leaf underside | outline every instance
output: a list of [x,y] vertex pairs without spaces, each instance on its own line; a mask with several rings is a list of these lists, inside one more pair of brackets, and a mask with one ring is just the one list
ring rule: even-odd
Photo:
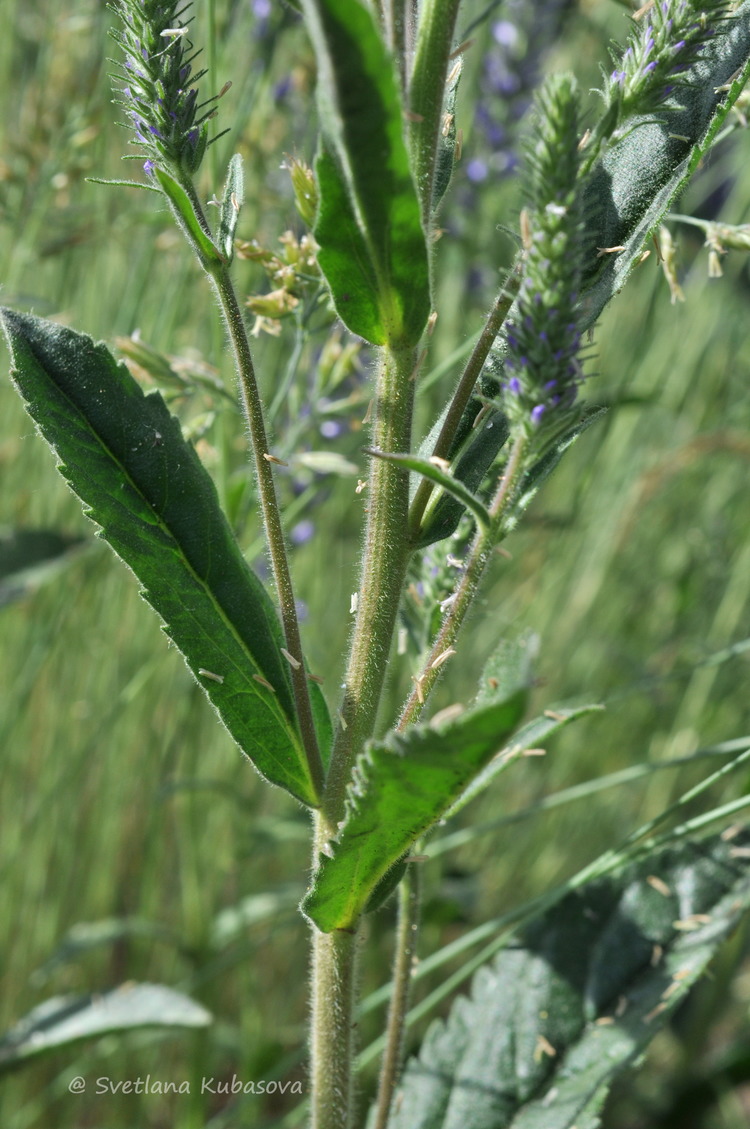
[[684,843],[656,853],[612,878],[597,880],[572,893],[534,921],[474,978],[471,997],[459,998],[446,1021],[437,1021],[428,1031],[418,1058],[410,1059],[395,1098],[389,1129],[593,1129],[613,1076],[634,1063],[704,971],[711,958],[750,904],[750,876],[746,857],[749,834],[727,841],[719,837]]
[[147,1027],[173,1027],[194,1028],[208,1026],[213,1019],[208,1011],[190,998],[163,985],[141,983],[125,985],[112,991],[90,995],[55,997],[36,1007],[0,1039],[0,1073],[15,1069],[30,1059],[80,1041],[111,1033]]
[[143,595],[163,619],[166,628],[237,743],[265,777],[312,806],[318,802],[298,733],[288,664],[280,653],[283,641],[275,610],[265,589],[245,561],[222,512],[212,480],[158,393],[145,395],[123,364],[117,364],[105,347],[65,327],[6,309],[0,312],[13,357],[13,379],[41,433],[58,456],[61,471],[106,539],[143,584]]

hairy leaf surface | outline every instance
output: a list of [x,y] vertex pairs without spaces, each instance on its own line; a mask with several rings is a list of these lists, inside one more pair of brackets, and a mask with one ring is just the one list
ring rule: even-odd
[[568,1129],[599,1124],[598,1113],[613,1077],[635,1061],[666,1022],[750,904],[750,875],[746,855],[748,835],[729,841],[717,837],[663,849],[613,877],[591,881],[536,919],[474,978],[471,997],[457,1000],[447,1021],[437,1021],[428,1031],[419,1055],[408,1062],[388,1129]]
[[60,461],[59,468],[113,548],[143,583],[143,595],[165,621],[165,629],[181,651],[235,740],[263,775],[309,805],[318,803],[297,729],[289,669],[280,652],[283,642],[276,612],[264,588],[245,561],[220,508],[213,482],[159,394],[145,395],[123,364],[117,364],[104,346],[65,327],[5,309],[1,314],[13,357],[13,378],[40,430]]
[[506,742],[522,717],[526,695],[522,689],[509,696],[467,711],[452,720],[412,727],[401,734],[392,732],[381,742],[372,742],[357,761],[349,789],[343,826],[329,856],[321,855],[314,885],[302,903],[303,910],[323,932],[352,928],[384,875],[398,862],[418,837],[435,824],[464,790],[471,780]]

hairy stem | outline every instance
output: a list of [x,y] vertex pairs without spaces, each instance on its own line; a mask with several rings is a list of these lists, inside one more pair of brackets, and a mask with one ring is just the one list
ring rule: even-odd
[[384,1050],[380,1076],[376,1118],[373,1129],[386,1129],[394,1092],[399,1076],[402,1062],[406,1015],[409,1007],[412,969],[416,953],[421,897],[421,869],[417,861],[407,867],[406,873],[399,886],[398,918],[393,978],[393,991],[390,1004],[386,1032],[386,1045]]
[[286,648],[299,664],[291,669],[292,681],[298,720],[312,779],[318,793],[323,791],[324,773],[316,735],[304,662],[294,594],[272,468],[262,406],[243,316],[226,266],[219,266],[210,272],[228,328],[239,379],[242,399],[249,430],[263,518],[280,609]]
[[[363,557],[357,596],[357,608],[347,667],[344,695],[331,760],[323,810],[333,830],[342,817],[346,785],[350,777],[352,762],[372,735],[383,685],[408,557],[408,517],[409,487],[408,478],[400,467],[386,460],[372,458],[367,493],[367,520]],[[417,349],[409,347],[401,350],[383,349],[373,411],[372,447],[388,452],[409,452]]]
[[470,608],[500,532],[503,518],[515,500],[518,484],[523,471],[527,440],[522,436],[515,441],[490,510],[493,521],[490,531],[478,530],[468,559],[467,566],[446,616],[436,638],[424,669],[405,705],[398,723],[398,730],[401,731],[417,720],[441,672],[441,664],[435,665],[436,660],[455,643],[461,627]]
[[[311,1014],[310,1040],[312,1129],[351,1129],[353,1118],[354,1007],[356,996],[357,931],[338,930],[325,934],[312,925]],[[315,863],[319,852],[330,835],[330,827],[319,813],[315,813]]]
[[[511,306],[520,282],[520,263],[510,275],[495,301],[486,323],[462,373],[432,452],[433,457],[447,458],[462,417],[489,354]],[[409,524],[412,537],[417,539],[422,518],[434,488],[434,484],[423,478],[416,490],[410,507]]]

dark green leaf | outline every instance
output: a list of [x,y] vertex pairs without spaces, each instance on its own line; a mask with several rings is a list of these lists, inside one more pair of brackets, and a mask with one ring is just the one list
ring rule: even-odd
[[205,1027],[211,1023],[212,1017],[208,1011],[187,996],[162,985],[142,983],[125,985],[109,992],[89,995],[56,997],[36,1007],[0,1039],[0,1072],[11,1070],[40,1055],[77,1042],[115,1032],[146,1027]]
[[319,261],[331,289],[337,312],[349,329],[373,343],[397,346],[415,344],[422,335],[430,309],[428,259],[418,200],[409,165],[404,135],[404,118],[391,56],[382,40],[373,15],[360,0],[304,0],[302,5],[318,63],[318,99],[322,125],[323,149],[316,166],[320,204],[315,236],[320,246]]
[[218,238],[219,244],[227,263],[231,263],[234,253],[234,240],[241,207],[244,196],[244,181],[242,163],[242,157],[236,153],[230,160],[221,208]]
[[750,904],[746,836],[727,842],[718,837],[664,849],[613,877],[590,882],[530,923],[521,935],[476,975],[471,998],[458,999],[447,1022],[437,1022],[429,1029],[419,1056],[408,1063],[388,1129],[570,1129],[598,1125],[598,1111],[614,1076],[635,1062],[684,997]]
[[162,617],[167,629],[236,741],[264,776],[310,805],[318,802],[297,727],[288,665],[280,653],[283,643],[276,613],[263,586],[246,563],[221,511],[213,482],[157,392],[146,396],[122,364],[117,364],[104,346],[67,328],[4,309],[1,314],[13,357],[14,379],[30,413],[59,459],[61,471],[102,529],[102,533],[143,584],[145,597]]
[[313,887],[302,903],[303,910],[323,932],[353,927],[379,883],[420,836],[436,823],[493,755],[504,745],[521,718],[525,703],[525,691],[518,691],[510,697],[479,706],[447,721],[437,716],[431,724],[388,735],[382,743],[371,743],[357,762],[348,794],[345,817],[338,838],[331,846],[331,856],[321,855]]
[[371,448],[365,448],[364,453],[393,462],[428,479],[440,487],[474,515],[482,528],[489,529],[491,522],[490,515],[483,503],[455,476],[430,459],[425,459],[415,455],[382,452]]
[[75,553],[85,542],[83,537],[67,535],[51,529],[10,529],[0,531],[0,607],[22,598],[34,590],[41,584],[53,578],[75,558]]
[[[468,426],[458,453],[451,454],[453,477],[462,483],[473,493],[479,490],[487,473],[508,439],[510,431],[506,417],[499,411],[490,411],[473,430],[471,425],[483,405],[473,398],[463,415]],[[417,548],[422,548],[451,536],[456,529],[466,508],[454,497],[443,494],[432,497],[423,517]]]

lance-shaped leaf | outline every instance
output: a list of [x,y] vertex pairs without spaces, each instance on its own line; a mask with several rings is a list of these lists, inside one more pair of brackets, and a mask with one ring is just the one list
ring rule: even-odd
[[176,219],[185,232],[200,258],[201,263],[207,269],[223,262],[222,256],[217,249],[209,235],[204,229],[197,215],[191,200],[184,188],[168,173],[157,166],[154,170],[154,174],[169,201]]
[[385,452],[372,448],[364,448],[364,453],[393,462],[407,470],[417,473],[440,487],[472,513],[482,528],[488,530],[491,525],[491,517],[483,502],[472,493],[458,478],[454,477],[446,460],[431,458],[427,459],[412,455]]
[[593,171],[586,189],[587,211],[592,217],[597,232],[593,241],[598,248],[623,248],[592,261],[582,286],[587,326],[595,323],[609,299],[621,289],[640,258],[646,240],[655,231],[709,149],[732,106],[750,76],[750,1],[746,0],[720,28],[714,38],[705,43],[697,60],[680,76],[683,83],[677,93],[681,108],[659,115],[659,120],[635,118],[627,135],[608,150]]
[[55,997],[36,1007],[0,1039],[0,1073],[14,1069],[29,1060],[81,1041],[116,1032],[152,1027],[185,1028],[205,1027],[211,1023],[212,1015],[189,997],[163,985],[142,983],[124,985],[108,992],[88,995]]
[[0,313],[13,357],[13,378],[31,416],[59,459],[61,472],[86,506],[88,515],[101,527],[101,533],[143,584],[143,595],[164,620],[166,631],[178,646],[235,740],[264,776],[310,805],[318,803],[297,726],[288,665],[280,653],[283,642],[276,613],[264,587],[246,563],[221,510],[213,482],[158,393],[145,395],[123,364],[118,364],[104,346],[67,328],[6,309]]
[[316,56],[318,68],[318,100],[321,116],[323,147],[315,168],[320,200],[315,236],[320,248],[318,260],[330,286],[336,310],[349,329],[377,345],[409,345],[418,342],[430,311],[428,257],[416,190],[412,178],[404,135],[404,116],[393,64],[370,10],[359,0],[303,0],[302,6]]
[[476,974],[471,997],[457,1000],[446,1023],[439,1020],[428,1031],[418,1058],[409,1061],[389,1119],[389,1129],[571,1129],[575,1126],[594,1128],[608,1088],[616,1074],[634,1063],[668,1020],[750,904],[750,874],[747,861],[747,835],[726,842],[720,836],[664,849],[613,877],[589,882],[532,922],[515,941]]
[[471,709],[450,720],[436,717],[430,725],[412,727],[402,734],[391,733],[381,742],[372,742],[358,759],[349,788],[343,825],[329,855],[322,855],[312,888],[302,903],[302,909],[323,932],[352,928],[381,880],[417,839],[438,821],[474,777],[504,744],[520,721],[525,704],[526,692],[520,689],[507,698]]

